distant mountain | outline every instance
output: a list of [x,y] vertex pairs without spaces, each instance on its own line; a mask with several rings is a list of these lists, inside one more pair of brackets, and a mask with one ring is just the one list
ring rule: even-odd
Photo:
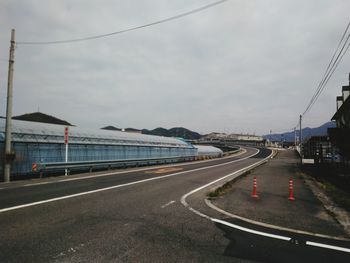
[[[303,139],[304,140],[313,136],[323,136],[327,135],[327,129],[335,127],[337,125],[333,122],[328,122],[316,128],[311,128],[307,127],[302,129],[302,133]],[[290,132],[289,132],[277,134],[266,135],[262,136],[266,139],[268,139],[271,141],[279,141],[294,142],[294,131]],[[299,136],[299,130],[297,130],[297,136]]]
[[[169,129],[161,128],[163,127],[159,127],[152,130],[145,129],[125,128],[124,131],[127,132],[140,133],[148,135],[152,135],[168,137],[180,137],[186,139],[193,140],[198,139],[202,136],[198,133],[192,131],[182,127],[177,127]],[[107,126],[100,129],[111,130],[115,130],[119,131],[123,130],[114,126]]]
[[125,128],[125,131],[128,132],[138,133],[142,133],[142,130],[137,129],[133,128]]
[[62,125],[69,126],[74,126],[68,122],[64,120],[59,119],[53,116],[49,115],[39,112],[35,112],[33,113],[29,113],[17,116],[12,117],[12,119],[19,120],[28,121],[45,123]]
[[168,130],[164,128],[159,127],[157,128],[156,128],[152,130],[142,129],[142,133],[144,134],[153,135],[169,137],[171,137],[171,136]]
[[107,126],[100,129],[107,130],[121,131],[121,129],[113,126]]
[[160,127],[153,130],[151,130],[143,129],[142,132],[144,134],[155,135],[169,137],[180,137],[186,139],[193,140],[198,139],[202,136],[199,133],[195,132],[192,131],[182,127],[177,127],[169,129],[170,130],[163,128]]

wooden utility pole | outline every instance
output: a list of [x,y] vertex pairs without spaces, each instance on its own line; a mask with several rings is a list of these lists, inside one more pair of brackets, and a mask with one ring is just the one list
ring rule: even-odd
[[299,139],[300,149],[300,154],[302,158],[303,156],[302,137],[302,115],[300,115],[300,121],[299,119],[300,129]]
[[11,41],[9,57],[8,80],[7,98],[6,117],[5,140],[5,153],[4,176],[4,181],[9,183],[11,172],[11,164],[14,158],[14,154],[11,149],[11,142],[12,120],[12,109],[13,87],[13,66],[14,62],[15,40],[15,31],[16,30],[12,29],[11,34]]

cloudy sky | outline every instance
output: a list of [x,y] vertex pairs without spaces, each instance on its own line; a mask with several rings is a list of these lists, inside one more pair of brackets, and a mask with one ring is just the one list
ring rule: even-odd
[[[350,18],[350,0],[231,0],[222,4],[187,17],[135,31],[96,40],[58,45],[18,45],[15,52],[14,91],[14,115],[39,111],[64,119],[80,127],[99,128],[107,125],[152,129],[158,127],[168,128],[181,126],[203,133],[214,131],[263,134],[280,131],[294,127],[297,123],[299,114],[303,112],[315,91]],[[64,0],[0,0],[0,115],[5,116],[8,52],[11,28],[16,28],[16,41],[46,41],[71,39],[103,34],[145,24],[183,13],[210,3],[216,0]],[[347,54],[313,108],[305,117],[304,125],[314,127],[329,121],[335,111],[335,97],[341,93],[341,85],[348,85],[348,74],[350,70],[350,54]]]

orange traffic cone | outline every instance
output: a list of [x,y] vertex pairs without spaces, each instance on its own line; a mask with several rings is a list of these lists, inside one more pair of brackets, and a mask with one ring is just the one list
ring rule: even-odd
[[289,184],[289,198],[287,198],[291,201],[294,201],[295,200],[293,190],[293,179],[290,179]]
[[258,198],[257,191],[257,182],[256,177],[254,177],[253,182],[253,186],[252,197],[254,198]]

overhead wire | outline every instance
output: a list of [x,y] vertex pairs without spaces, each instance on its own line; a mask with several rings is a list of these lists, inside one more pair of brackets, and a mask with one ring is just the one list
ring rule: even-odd
[[115,35],[124,33],[144,28],[159,24],[164,23],[181,18],[187,16],[200,12],[213,7],[224,3],[225,2],[230,1],[228,0],[220,0],[189,11],[176,15],[150,23],[121,30],[113,32],[97,35],[87,37],[70,39],[63,40],[47,41],[22,41],[16,42],[17,44],[22,45],[46,45],[61,44],[79,42],[93,40],[101,38],[109,37]]
[[[324,80],[324,82],[320,91],[316,96],[313,102],[310,107],[311,108],[315,103],[318,98],[326,86],[328,82],[344,56],[348,50],[349,49],[350,41],[349,43],[345,49],[345,51],[341,53],[338,54],[339,59],[334,61],[335,64],[334,65],[331,70],[327,76]],[[349,39],[350,37],[350,33],[348,37],[347,39]],[[343,50],[345,46],[345,44],[342,49]]]
[[[317,87],[315,92],[307,106],[301,117],[302,118],[309,112],[318,99],[321,93],[322,93],[330,79],[350,47],[350,41],[349,43],[350,36],[350,32],[347,36],[345,42],[344,40],[347,33],[350,27],[350,21],[349,21],[343,34],[337,46],[336,50],[335,50],[318,86]],[[296,128],[301,126],[299,120],[297,124],[296,124],[294,129],[298,129]]]
[[[305,110],[302,115],[303,116],[308,112],[310,111],[312,107],[315,103],[320,95],[323,91],[331,77],[349,48],[347,45],[346,49],[345,46],[346,46],[350,38],[350,34],[349,33],[345,41],[344,40],[350,26],[350,22],[349,22],[340,40],[334,53],[318,86],[315,92]],[[340,45],[341,46],[342,46],[340,50],[339,52]]]

